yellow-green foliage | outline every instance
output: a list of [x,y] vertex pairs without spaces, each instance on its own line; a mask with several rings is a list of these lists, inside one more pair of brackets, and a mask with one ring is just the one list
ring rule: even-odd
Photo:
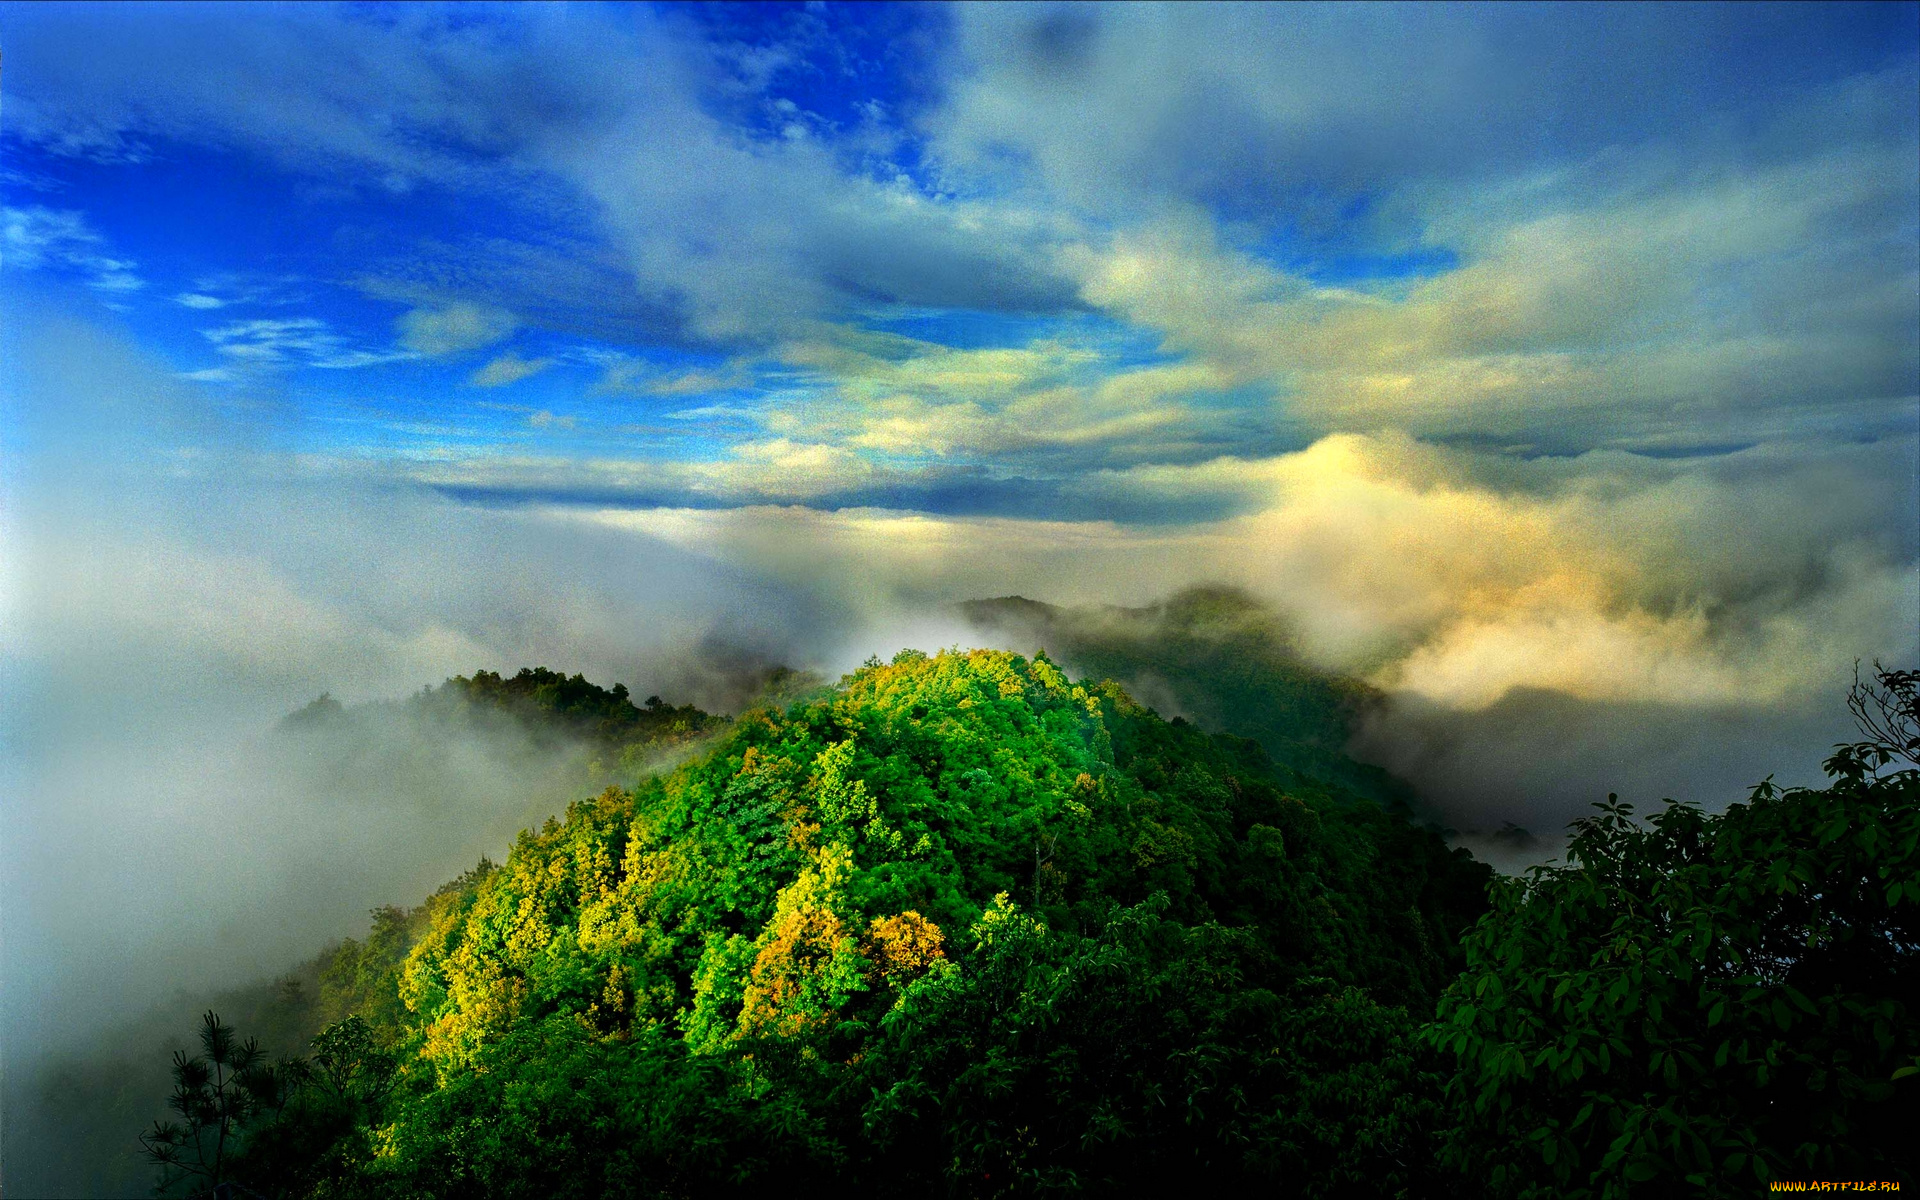
[[[888,1179],[916,1193],[943,1170],[1065,1187],[1078,1178],[1183,1177],[1193,1156],[1223,1154],[1220,1180],[1276,1179],[1343,1154],[1360,1130],[1381,1147],[1367,1162],[1422,1158],[1410,1137],[1405,1004],[1427,1005],[1445,984],[1455,935],[1480,909],[1484,871],[1405,819],[1336,789],[1279,777],[1257,745],[1161,721],[1111,682],[1074,684],[1048,660],[992,651],[904,653],[784,709],[746,712],[679,768],[572,804],[562,819],[521,835],[502,866],[466,875],[407,918],[418,937],[397,972],[395,1011],[379,1030],[404,1065],[386,1115],[365,1127],[362,1159],[335,1172],[381,1194],[649,1194],[720,1186],[783,1162],[821,1177]],[[1360,1108],[1274,1120],[1270,1103],[1297,1078],[1324,1008],[1351,1015],[1368,1059],[1326,1050],[1311,1071]]]
[[[427,932],[405,963],[401,992],[433,1061],[457,1065],[529,1009],[568,1008],[611,1030],[664,1022],[709,1049],[741,1036],[793,1035],[824,1028],[860,993],[892,990],[942,956],[940,917],[969,922],[979,903],[951,884],[957,858],[978,850],[983,836],[1032,841],[1057,822],[1085,823],[1103,793],[1092,772],[1111,773],[1111,739],[1102,714],[1119,706],[1137,712],[1122,692],[1072,687],[1051,663],[999,652],[977,651],[869,665],[835,695],[787,713],[750,712],[710,755],[628,793],[615,788],[570,809],[566,821],[520,837],[505,865],[464,894],[436,899]],[[1147,863],[1190,858],[1192,837],[1143,813],[1136,853]],[[881,742],[911,741],[937,748],[941,769],[930,778],[907,753],[867,750],[867,730]],[[1021,846],[992,881],[996,889],[1014,884],[1027,847]]]

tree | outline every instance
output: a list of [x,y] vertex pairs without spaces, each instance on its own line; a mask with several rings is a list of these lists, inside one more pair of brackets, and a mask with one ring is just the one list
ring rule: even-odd
[[1535,868],[1526,879],[1496,884],[1493,910],[1466,939],[1467,969],[1443,998],[1428,1040],[1457,1057],[1452,1094],[1467,1115],[1450,1151],[1456,1166],[1489,1183],[1492,1194],[1525,1196],[1744,1195],[1777,1176],[1914,1180],[1920,1111],[1920,810],[1920,770],[1885,768],[1912,759],[1915,673],[1882,671],[1853,695],[1867,741],[1836,748],[1823,791],[1759,784],[1748,800],[1714,816],[1672,801],[1642,824],[1614,796],[1576,827],[1564,865]]
[[189,1058],[183,1049],[174,1053],[175,1090],[168,1103],[182,1121],[158,1121],[140,1139],[149,1160],[161,1170],[158,1190],[163,1193],[185,1185],[193,1192],[220,1187],[227,1182],[247,1131],[261,1118],[279,1112],[302,1075],[301,1064],[294,1062],[271,1065],[253,1037],[237,1043],[235,1031],[210,1010],[205,1014],[199,1036],[203,1053]]

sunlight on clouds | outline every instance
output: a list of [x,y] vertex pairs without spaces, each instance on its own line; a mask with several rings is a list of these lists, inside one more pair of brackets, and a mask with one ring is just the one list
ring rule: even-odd
[[1207,417],[1182,400],[1220,385],[1223,374],[1208,363],[1184,362],[1135,367],[1119,365],[1103,348],[1041,337],[1022,346],[967,349],[859,330],[841,330],[833,339],[782,348],[782,359],[817,371],[821,383],[800,402],[771,404],[760,414],[767,430],[789,436],[831,437],[857,449],[895,456],[978,457],[1060,448],[1103,448],[1153,435],[1189,437],[1206,433]]
[[[1080,259],[1085,298],[1164,332],[1168,347],[1214,365],[1230,379],[1279,385],[1290,408],[1328,428],[1406,428],[1425,435],[1473,433],[1530,441],[1658,445],[1728,435],[1778,435],[1808,421],[1810,403],[1851,419],[1859,401],[1911,398],[1912,292],[1920,272],[1912,246],[1886,236],[1920,200],[1907,160],[1913,148],[1864,145],[1752,172],[1701,172],[1671,187],[1616,185],[1612,196],[1533,197],[1519,210],[1489,204],[1471,214],[1437,214],[1432,236],[1452,239],[1470,251],[1466,265],[1427,280],[1364,292],[1317,287],[1222,244],[1209,223],[1193,214],[1143,227]],[[1631,182],[1636,168],[1616,162],[1614,175]],[[1891,409],[1869,420],[1899,426]]]
[[[767,499],[808,500],[898,476],[855,452],[837,445],[776,438],[738,443],[716,459],[573,458],[550,455],[475,454],[446,448],[418,453],[404,477],[434,487],[475,488],[493,492],[582,494],[595,491],[630,492],[638,496],[678,494],[736,503],[753,503]],[[544,431],[580,429],[578,418],[541,409],[526,415],[527,426]],[[336,469],[330,460],[321,469]]]
[[[1614,454],[1532,464],[1443,449],[1404,437],[1338,435],[1290,456],[1111,472],[1111,485],[1173,497],[1229,490],[1253,509],[1220,522],[1173,527],[760,507],[725,510],[665,509],[571,513],[570,517],[639,531],[865,608],[1026,590],[1060,600],[1140,603],[1199,578],[1246,585],[1292,615],[1307,653],[1330,667],[1365,673],[1380,686],[1466,710],[1483,709],[1518,688],[1543,688],[1586,700],[1769,706],[1831,682],[1833,663],[1898,650],[1915,607],[1909,530],[1883,523],[1866,494],[1912,471],[1914,440],[1814,453],[1805,458],[1731,456],[1724,462],[1669,464]],[[1831,504],[1806,508],[1799,523],[1775,522],[1767,498],[1784,488],[1838,491]]]
[[[1459,707],[1483,708],[1517,687],[1547,688],[1585,699],[1765,705],[1827,682],[1834,662],[1899,646],[1913,610],[1910,531],[1870,498],[1873,487],[1893,490],[1912,467],[1914,439],[1806,456],[1668,465],[1603,454],[1533,463],[1487,459],[1391,437],[1347,436],[1268,463],[1199,471],[1198,484],[1258,488],[1261,472],[1272,482],[1268,508],[1234,521],[1251,562],[1245,580],[1298,615],[1306,645],[1331,666],[1368,670],[1376,683]],[[1778,521],[1768,498],[1809,488],[1833,490],[1836,501]]]
[[1012,591],[1043,593],[1064,603],[1119,599],[1142,604],[1156,597],[1209,536],[1202,531],[1158,532],[1103,522],[1066,522],[1004,518],[951,518],[882,509],[821,510],[797,506],[754,506],[729,509],[552,509],[546,515],[555,521],[580,521],[643,533],[700,555],[767,574],[784,584],[812,592],[863,620],[887,616],[899,608]]

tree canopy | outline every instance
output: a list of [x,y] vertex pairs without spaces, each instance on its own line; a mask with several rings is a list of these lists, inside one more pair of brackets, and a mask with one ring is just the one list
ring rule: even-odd
[[[1502,881],[1400,807],[1277,764],[1258,743],[1160,719],[1113,682],[1072,682],[1045,655],[907,651],[812,694],[709,725],[702,751],[671,770],[583,799],[410,910],[380,909],[370,938],[330,950],[317,974],[333,1022],[281,1076],[288,1089],[240,1115],[224,1176],[286,1197],[733,1195],[747,1188],[975,1196],[1277,1191],[1304,1196],[1735,1196],[1782,1176],[1912,1180],[1920,1069],[1915,923],[1920,894],[1920,771],[1881,727],[1832,758],[1825,790],[1760,788],[1719,815],[1672,803],[1644,822],[1613,800],[1577,828],[1565,862]],[[583,720],[621,719],[623,696],[524,671],[523,691]],[[1904,675],[1883,673],[1855,699],[1894,724],[1914,715]],[[486,695],[510,682],[483,673],[465,687]]]

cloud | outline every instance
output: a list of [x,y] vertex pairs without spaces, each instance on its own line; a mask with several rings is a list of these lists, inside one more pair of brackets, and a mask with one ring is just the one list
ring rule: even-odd
[[753,410],[737,406],[721,405],[707,405],[667,412],[660,415],[668,419],[680,421],[705,421],[718,419],[729,420],[749,420],[755,417]]
[[1231,444],[1230,415],[1193,402],[1218,388],[1223,374],[1203,363],[1138,364],[1127,360],[1131,349],[1093,338],[1039,337],[1020,345],[961,348],[895,335],[842,330],[832,337],[780,347],[780,359],[799,368],[789,390],[771,392],[756,410],[766,431],[784,436],[827,439],[882,460],[940,459],[1033,469],[1049,475],[1144,456],[1192,457],[1197,446]]
[[91,228],[83,212],[30,206],[0,208],[0,261],[23,270],[43,269],[69,272],[81,277],[87,286],[99,292],[118,294],[139,291],[146,283],[135,271],[137,263],[100,252],[105,240]]
[[253,271],[225,271],[197,278],[191,290],[176,294],[173,298],[176,304],[193,310],[210,311],[235,306],[264,306],[279,307],[307,301],[311,298],[299,285],[306,282],[297,276],[265,274]]
[[397,323],[402,344],[418,353],[434,357],[455,354],[493,344],[512,334],[519,324],[513,314],[500,309],[463,302],[456,302],[437,309],[416,309],[403,315]]
[[1523,462],[1388,437],[1338,436],[1272,459],[1114,472],[1114,489],[1238,493],[1243,515],[1182,526],[1133,527],[1104,522],[952,518],[872,510],[776,508],[581,512],[579,518],[638,530],[829,595],[832,603],[872,606],[1022,591],[1058,600],[1144,603],[1199,578],[1241,584],[1287,611],[1316,661],[1454,711],[1484,710],[1519,690],[1543,690],[1594,702],[1737,707],[1785,704],[1825,684],[1852,658],[1909,654],[1920,603],[1914,582],[1920,532],[1897,498],[1915,469],[1916,437],[1864,446],[1808,445],[1679,462],[1600,452],[1577,459]]
[[[447,453],[407,465],[396,476],[452,494],[480,499],[591,504],[647,505],[685,502],[748,504],[769,502],[817,502],[851,490],[911,480],[910,475],[874,464],[854,452],[828,444],[775,438],[735,442],[718,458],[617,458],[579,459],[486,453]],[[540,429],[574,429],[578,418],[541,410],[528,415],[528,425]]]
[[[354,347],[320,318],[302,317],[279,319],[248,319],[200,331],[213,348],[242,368],[267,369],[298,365],[322,369],[353,369],[418,357],[412,350],[375,350]],[[199,373],[196,378],[216,378]]]
[[537,374],[553,365],[556,360],[549,358],[523,359],[517,353],[509,352],[494,359],[468,377],[471,386],[486,388],[496,388],[510,385]]
[[[934,153],[955,171],[1037,182],[1082,210],[1125,218],[1175,205],[1198,205],[1238,223],[1278,218],[1307,253],[1370,248],[1343,238],[1417,239],[1421,215],[1404,207],[1408,191],[1498,179],[1692,131],[1696,149],[1714,150],[1775,118],[1812,90],[1895,65],[1911,70],[1915,41],[1911,8],[1872,5],[1776,11],[1760,22],[1728,9],[1576,9],[1517,12],[1463,7],[1353,11],[1329,6],[1245,7],[1156,4],[1116,6],[983,5],[954,11],[956,52],[947,63],[945,103],[926,115]],[[1791,76],[1766,89],[1750,84],[1759,63],[1777,64]]]
[[[878,305],[931,304],[998,310],[1054,310],[1075,306],[1071,284],[1050,265],[1060,230],[1048,214],[956,198],[912,185],[898,169],[848,161],[844,148],[813,137],[757,136],[726,117],[712,101],[767,82],[678,16],[635,10],[616,18],[586,10],[474,21],[427,9],[375,20],[345,8],[296,11],[155,13],[102,22],[80,12],[19,15],[20,56],[6,97],[15,135],[57,152],[127,154],[160,139],[237,149],[294,170],[370,189],[418,179],[483,195],[531,216],[585,217],[570,233],[622,262],[642,307],[694,341],[762,344]],[[452,250],[483,274],[499,274],[484,246]],[[606,289],[587,313],[635,308],[635,301]],[[422,333],[420,348],[448,344],[473,345],[467,336]],[[887,140],[883,130],[859,134],[871,146]]]
[[673,397],[705,395],[720,392],[743,390],[753,385],[754,380],[747,363],[735,362],[717,370],[703,369],[669,371],[643,360],[620,359],[606,363],[602,379],[593,387],[596,393],[645,397],[664,396]]
[[1228,380],[1272,381],[1287,410],[1322,430],[1405,428],[1430,436],[1474,435],[1526,449],[1566,452],[1602,445],[1660,448],[1794,435],[1815,428],[1884,430],[1904,425],[1920,370],[1920,337],[1912,326],[1913,289],[1920,284],[1920,244],[1901,238],[1920,193],[1904,166],[1920,143],[1903,148],[1849,145],[1762,170],[1698,168],[1688,180],[1637,190],[1630,182],[1652,163],[1614,162],[1611,193],[1537,197],[1518,211],[1490,211],[1454,218],[1444,230],[1467,250],[1459,269],[1387,290],[1326,289],[1222,244],[1210,223],[1188,216],[1134,231],[1086,260],[1087,299],[1166,333],[1165,348],[1214,366]]

